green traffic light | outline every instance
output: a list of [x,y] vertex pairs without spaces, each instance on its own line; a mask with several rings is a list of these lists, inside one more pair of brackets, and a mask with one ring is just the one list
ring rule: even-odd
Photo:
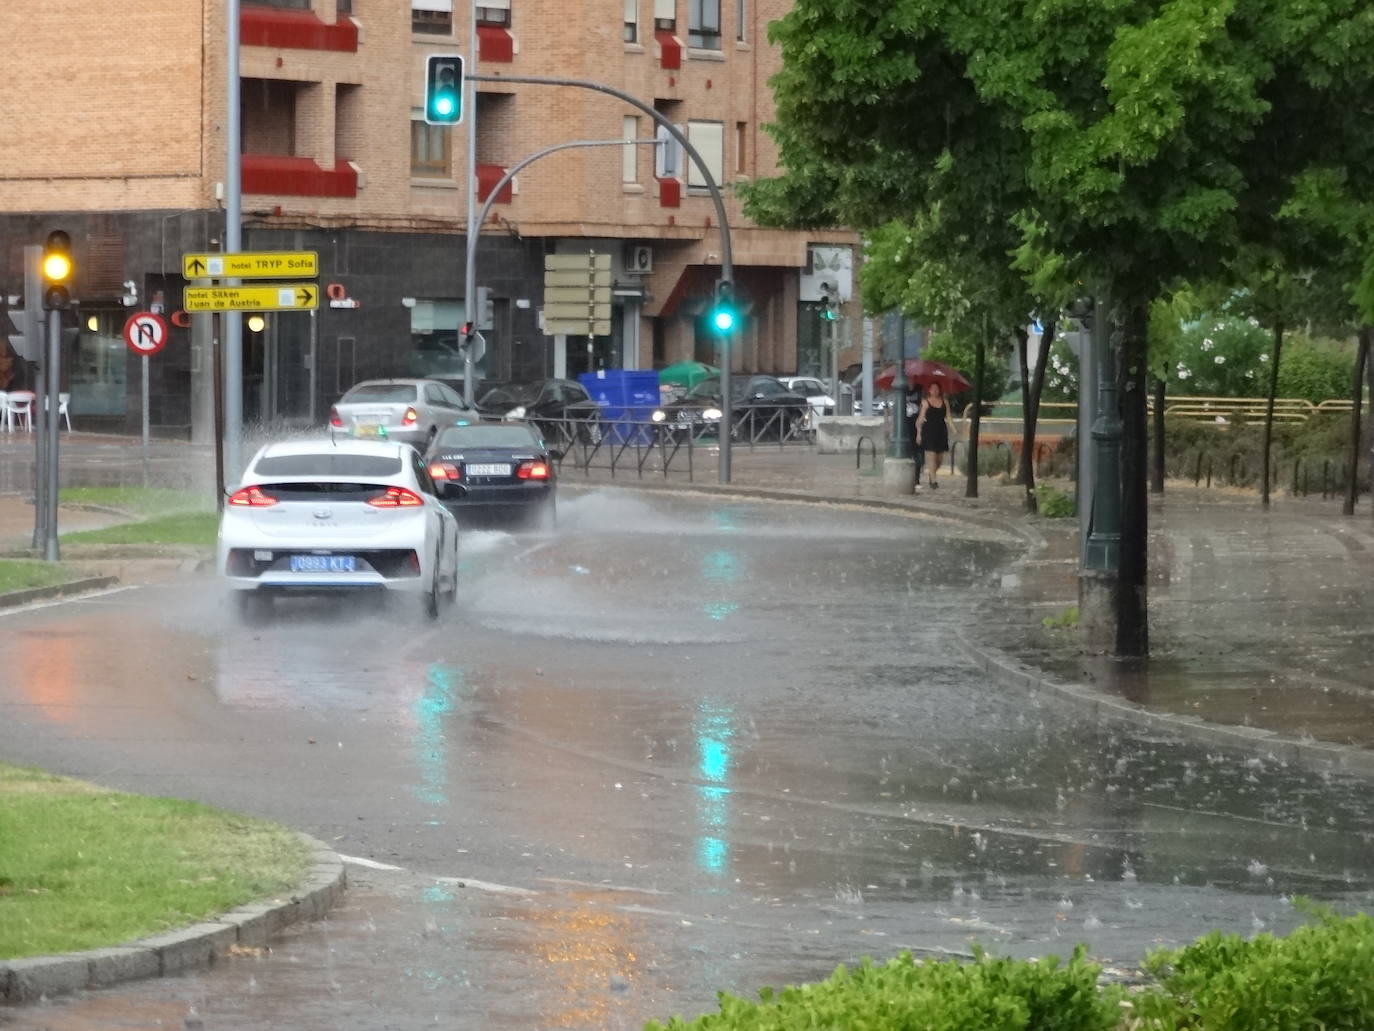
[[718,309],[713,313],[712,322],[715,328],[718,332],[725,333],[732,331],[735,327],[736,321],[736,317],[734,312],[728,309]]

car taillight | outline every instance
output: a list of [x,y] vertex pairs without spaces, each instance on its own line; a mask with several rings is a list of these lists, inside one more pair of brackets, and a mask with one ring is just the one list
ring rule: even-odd
[[520,464],[515,473],[518,479],[547,479],[549,475],[549,469],[547,463],[540,461],[525,461]]
[[461,479],[461,472],[457,464],[436,462],[429,465],[428,470],[431,477],[436,480],[443,480],[456,481]]
[[408,407],[404,415],[403,420],[404,425],[411,426],[417,423],[419,416],[417,410],[413,407]]
[[263,507],[274,505],[278,502],[277,498],[263,492],[261,488],[257,486],[242,488],[230,496],[227,503],[232,506]]
[[342,428],[344,425],[342,418],[335,407],[331,407],[330,411],[329,422],[332,428]]
[[383,493],[368,500],[367,504],[380,508],[403,507],[411,507],[424,505],[422,498],[408,489],[399,487],[389,487]]

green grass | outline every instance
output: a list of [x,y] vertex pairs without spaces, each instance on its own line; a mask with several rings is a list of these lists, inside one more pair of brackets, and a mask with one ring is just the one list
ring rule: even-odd
[[219,518],[214,512],[190,512],[117,525],[96,530],[80,531],[62,535],[63,543],[101,545],[186,545],[213,548],[217,537]]
[[80,578],[81,573],[63,565],[33,560],[22,559],[16,560],[0,559],[0,594],[33,588],[46,587]]
[[143,517],[150,517],[170,513],[208,511],[214,507],[214,497],[204,492],[193,492],[179,489],[122,486],[118,487],[73,487],[60,490],[61,503],[90,505],[114,509]]
[[113,945],[194,923],[245,903],[287,891],[299,883],[310,862],[309,850],[295,834],[277,825],[190,802],[126,794],[0,762],[0,959],[57,953]]

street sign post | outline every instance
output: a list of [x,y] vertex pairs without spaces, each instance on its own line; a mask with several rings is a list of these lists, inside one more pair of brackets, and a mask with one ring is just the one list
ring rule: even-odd
[[208,253],[183,253],[183,275],[185,279],[226,278],[255,279],[272,278],[314,278],[318,276],[318,253],[313,251],[293,252],[246,252],[234,254]]
[[546,255],[544,289],[544,332],[548,335],[561,334],[595,336],[605,336],[611,333],[612,279],[611,255],[593,253]]
[[143,483],[145,487],[149,484],[150,397],[150,374],[149,357],[161,351],[166,344],[169,336],[169,326],[161,315],[151,312],[140,312],[133,315],[127,320],[123,329],[123,337],[130,350],[141,356],[142,446]]
[[313,285],[272,284],[246,287],[187,287],[184,292],[184,307],[187,312],[316,310],[319,305],[319,290]]

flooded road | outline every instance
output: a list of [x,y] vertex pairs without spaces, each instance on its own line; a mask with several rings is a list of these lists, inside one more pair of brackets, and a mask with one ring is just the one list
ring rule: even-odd
[[465,534],[463,598],[432,625],[412,605],[297,600],[262,628],[239,625],[214,578],[200,578],[0,616],[0,756],[130,790],[187,797],[276,819],[318,837],[349,858],[350,891],[328,920],[292,931],[269,956],[231,957],[211,970],[1,1013],[0,1028],[180,1027],[189,1016],[207,1028],[638,1027],[647,1019],[714,1010],[716,993],[825,977],[838,964],[900,951],[1065,954],[1081,940],[1109,967],[1130,968],[1151,947],[1180,944],[1210,929],[1283,932],[1296,924],[1295,893],[1354,907],[1370,903],[1374,817],[1367,784],[1122,726],[1098,726],[984,683],[954,638],[1021,545],[981,526],[852,509],[598,491],[562,498],[558,533],[545,537],[482,531]]

